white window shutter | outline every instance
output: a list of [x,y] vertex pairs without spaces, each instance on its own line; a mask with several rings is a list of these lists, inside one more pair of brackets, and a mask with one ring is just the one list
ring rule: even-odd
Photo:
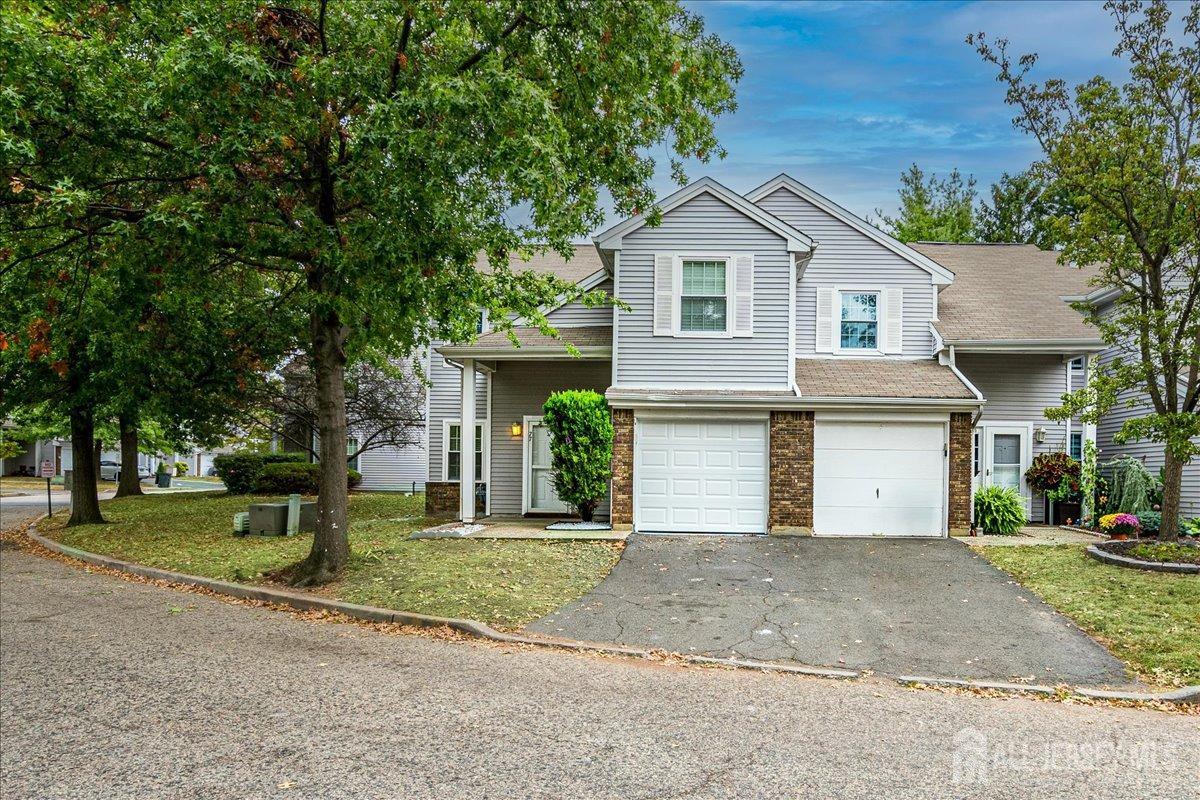
[[754,258],[750,253],[734,256],[734,317],[733,336],[753,336],[754,298]]
[[833,351],[833,310],[835,295],[835,290],[830,288],[817,288],[816,334],[815,351],[822,353],[829,353]]
[[673,335],[674,331],[674,256],[669,253],[660,253],[654,255],[654,320],[653,327],[654,335],[665,336]]
[[885,325],[882,352],[890,354],[902,354],[903,346],[903,290],[899,288],[890,288],[885,290]]

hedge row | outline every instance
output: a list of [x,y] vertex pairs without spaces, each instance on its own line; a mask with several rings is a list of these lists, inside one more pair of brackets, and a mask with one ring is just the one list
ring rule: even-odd
[[[230,494],[289,494],[294,493],[314,495],[318,492],[320,464],[308,462],[303,453],[276,453],[264,454],[246,451],[219,455],[214,460],[214,470],[225,484]],[[348,486],[353,487],[362,482],[361,474],[353,470],[347,470]]]

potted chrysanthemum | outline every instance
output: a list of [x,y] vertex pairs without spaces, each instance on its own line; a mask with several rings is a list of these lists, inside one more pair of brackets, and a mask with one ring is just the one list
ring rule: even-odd
[[1100,531],[1114,540],[1124,540],[1137,537],[1141,528],[1139,519],[1134,515],[1126,513],[1116,513],[1103,516],[1099,519]]

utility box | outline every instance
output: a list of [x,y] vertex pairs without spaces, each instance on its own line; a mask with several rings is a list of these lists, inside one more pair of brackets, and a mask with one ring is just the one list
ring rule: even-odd
[[[250,504],[249,509],[249,534],[265,536],[282,536],[287,534],[288,503],[270,503]],[[300,502],[299,529],[302,533],[315,531],[316,523],[316,503],[312,501]]]

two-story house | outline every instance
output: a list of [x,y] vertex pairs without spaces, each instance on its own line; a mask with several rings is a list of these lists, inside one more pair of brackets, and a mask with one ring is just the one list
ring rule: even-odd
[[660,226],[635,216],[598,235],[568,260],[547,256],[513,269],[549,270],[587,287],[609,290],[630,309],[561,305],[548,318],[579,355],[531,327],[517,327],[518,348],[501,332],[485,333],[472,343],[438,345],[431,361],[428,510],[471,520],[478,515],[562,514],[569,511],[554,493],[541,406],[552,390],[588,387],[607,394],[616,429],[609,513],[613,525],[644,532],[793,533],[836,535],[935,536],[966,532],[973,484],[1004,484],[1021,490],[1036,521],[1043,511],[1022,477],[1037,452],[1072,448],[1095,431],[1070,423],[1050,423],[1041,412],[1082,376],[1088,355],[1102,348],[1096,333],[1060,297],[1085,293],[1089,272],[1055,265],[1053,257],[1026,246],[905,245],[784,174],[743,196],[705,178],[663,200]]

